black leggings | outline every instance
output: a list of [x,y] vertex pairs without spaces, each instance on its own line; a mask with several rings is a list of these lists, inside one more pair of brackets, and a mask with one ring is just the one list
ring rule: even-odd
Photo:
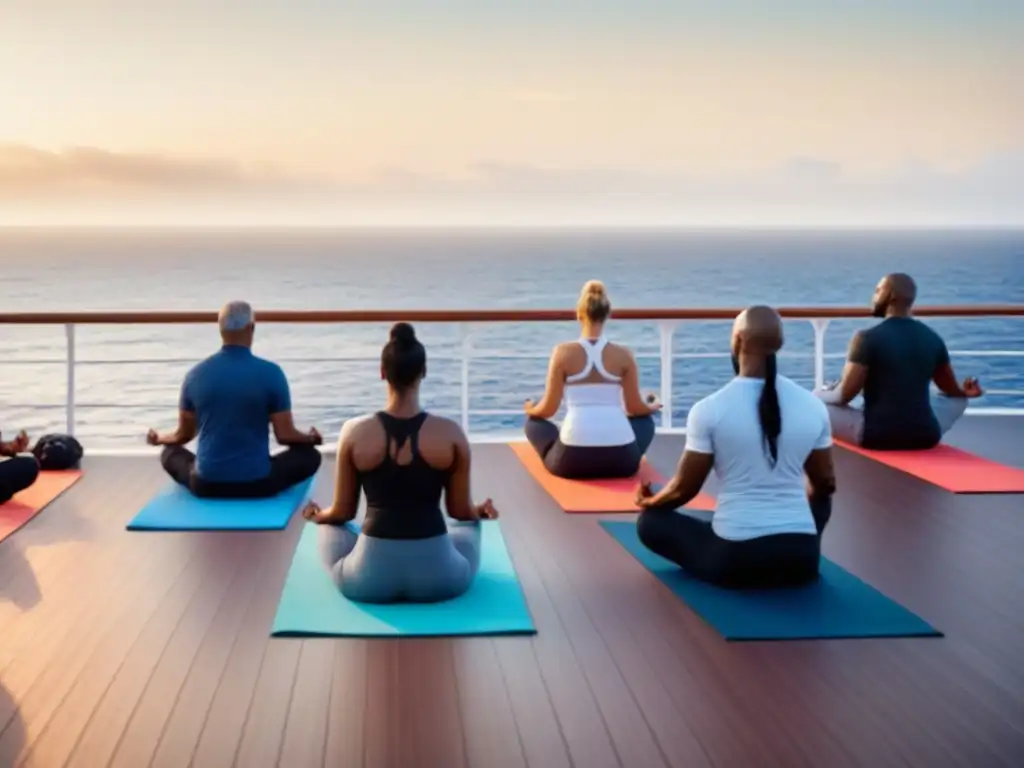
[[637,521],[637,531],[640,541],[651,551],[677,564],[694,577],[720,586],[734,588],[763,588],[795,586],[813,581],[818,577],[821,535],[831,516],[831,497],[809,500],[818,534],[775,534],[747,540],[736,541],[720,538],[713,530],[710,520],[704,520],[670,509],[647,509],[640,514]]
[[39,472],[39,465],[34,456],[26,455],[18,455],[18,456],[0,460],[0,504],[7,502],[17,493],[30,487],[37,479]]
[[655,437],[655,424],[652,415],[628,417],[634,433],[635,442],[619,446],[567,446],[560,441],[559,427],[549,420],[528,417],[525,427],[525,434],[551,474],[568,479],[603,479],[631,477],[637,473],[642,458]]
[[178,483],[187,488],[197,497],[214,498],[262,498],[274,496],[311,477],[318,471],[322,456],[314,446],[293,446],[278,454],[271,457],[271,472],[266,478],[248,482],[213,482],[202,479],[195,472],[195,454],[181,446],[166,446],[162,452],[161,463],[165,471]]

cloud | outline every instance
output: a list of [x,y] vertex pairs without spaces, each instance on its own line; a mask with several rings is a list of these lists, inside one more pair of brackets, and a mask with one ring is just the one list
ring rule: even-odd
[[329,220],[370,215],[386,219],[388,210],[458,216],[459,210],[497,219],[558,220],[559,216],[576,221],[692,224],[784,221],[790,224],[828,222],[955,224],[1024,224],[1024,151],[995,155],[959,172],[943,172],[921,163],[912,163],[872,176],[854,176],[829,159],[804,156],[790,158],[772,170],[732,177],[703,178],[672,170],[658,173],[616,168],[555,168],[483,161],[448,177],[401,168],[386,168],[364,179],[289,175],[272,168],[250,167],[224,160],[183,159],[156,154],[124,153],[92,147],[79,147],[55,152],[22,145],[0,145],[0,219],[11,222],[27,211],[117,210],[172,209],[187,219],[196,209],[257,213],[296,211]]
[[560,92],[541,89],[524,89],[513,91],[511,95],[511,100],[522,103],[545,104],[567,103],[575,100],[571,94]]
[[176,158],[157,154],[115,152],[95,147],[81,146],[58,151],[51,151],[25,145],[0,144],[0,199],[67,199],[105,197],[116,198],[141,194],[159,197],[174,196],[185,193],[209,196],[280,193],[292,190],[324,191],[325,187],[316,179],[298,179],[270,170],[248,169],[224,160]]

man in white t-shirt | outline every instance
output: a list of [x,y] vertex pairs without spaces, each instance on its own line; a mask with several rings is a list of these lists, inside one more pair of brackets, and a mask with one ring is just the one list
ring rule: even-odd
[[[783,344],[782,318],[770,307],[754,306],[741,313],[734,323],[731,347],[736,379],[694,405],[688,416],[686,448],[673,479],[657,494],[647,484],[639,489],[637,502],[644,510],[638,518],[638,536],[645,546],[702,579],[726,586],[757,587],[793,585],[816,579],[820,557],[820,536],[830,516],[835,483],[831,454],[831,432],[828,410],[815,395],[777,372],[777,354]],[[716,509],[710,521],[674,511],[696,496],[713,468],[720,480]]]

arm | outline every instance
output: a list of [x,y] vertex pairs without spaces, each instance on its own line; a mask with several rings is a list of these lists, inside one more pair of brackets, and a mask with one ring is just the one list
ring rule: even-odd
[[687,416],[686,446],[674,476],[661,491],[643,500],[643,508],[659,508],[674,509],[685,505],[699,494],[707,478],[714,466],[714,449],[712,431],[712,420],[707,412],[709,407],[706,400],[696,403]]
[[154,445],[163,446],[181,446],[185,445],[194,439],[197,433],[195,414],[194,411],[180,409],[178,425],[174,432],[167,434],[157,434]]
[[471,452],[468,440],[459,426],[453,423],[454,453],[454,459],[445,493],[445,499],[448,515],[452,518],[459,521],[476,521],[482,518],[481,509],[484,505],[473,504],[470,486]]
[[318,445],[323,441],[314,428],[307,433],[300,432],[295,426],[291,409],[290,389],[285,374],[281,369],[277,368],[271,382],[269,411],[270,419],[276,441],[283,446]]
[[192,374],[191,372],[184,378],[179,397],[179,420],[178,425],[174,432],[167,434],[160,434],[151,430],[147,440],[150,444],[160,446],[180,446],[185,445],[195,438],[197,430],[194,401],[192,395]]
[[621,381],[623,392],[625,409],[629,416],[645,416],[654,414],[659,409],[650,407],[645,400],[640,390],[638,366],[632,353],[626,350],[629,362]]
[[353,447],[356,440],[357,426],[363,421],[357,418],[345,422],[339,437],[335,467],[334,498],[332,506],[316,515],[316,522],[341,525],[353,520],[357,517],[361,487],[353,456]]
[[862,392],[866,382],[870,355],[870,346],[867,335],[862,331],[858,331],[851,340],[848,352],[848,358],[844,368],[840,383],[832,390],[825,392],[821,398],[826,404],[841,405],[846,405]]
[[981,394],[976,381],[970,378],[966,383],[972,387],[972,391],[966,391],[962,385],[957,381],[945,343],[940,340],[939,352],[935,370],[933,374],[933,381],[940,391],[949,398],[968,398],[975,397]]
[[545,394],[539,403],[529,405],[525,410],[528,417],[550,419],[557,413],[563,397],[565,382],[560,359],[559,348],[557,347],[553,350],[550,360],[546,383]]
[[821,407],[822,428],[814,447],[805,462],[804,469],[808,480],[809,490],[808,496],[813,499],[822,500],[834,494],[836,490],[836,481],[832,455],[832,445],[831,426],[827,410]]
[[28,436],[24,430],[16,436],[15,440],[8,442],[0,441],[0,456],[5,456],[12,457],[28,449]]

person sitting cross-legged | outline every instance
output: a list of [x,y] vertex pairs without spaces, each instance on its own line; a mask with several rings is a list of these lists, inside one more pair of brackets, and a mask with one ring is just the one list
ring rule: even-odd
[[[741,313],[735,321],[732,338],[733,363],[737,376],[722,388],[695,404],[688,414],[685,450],[673,479],[659,491],[644,483],[638,490],[637,504],[642,510],[637,521],[637,537],[651,551],[675,563],[696,578],[727,588],[760,588],[796,586],[818,578],[821,535],[830,518],[835,482],[831,453],[831,432],[826,408],[812,393],[777,372],[776,355],[784,343],[780,316],[767,306],[754,306]],[[713,468],[721,483],[711,520],[676,510],[696,497]]]
[[[982,395],[977,379],[967,377],[961,385],[956,379],[945,342],[933,329],[910,315],[916,295],[916,286],[910,275],[895,273],[884,277],[875,289],[872,314],[885,319],[880,323],[853,336],[841,381],[816,393],[827,404],[834,438],[850,444],[876,450],[923,450],[935,447],[965,412],[968,400]],[[850,404],[863,391],[863,409]],[[933,381],[940,393],[932,397],[929,389]]]
[[[178,427],[173,433],[163,435],[149,429],[147,443],[164,447],[160,463],[171,477],[198,497],[225,498],[254,498],[274,496],[316,474],[322,461],[317,446],[323,441],[315,428],[301,433],[294,425],[287,377],[278,365],[252,354],[255,320],[251,306],[239,300],[225,305],[218,316],[223,348],[188,371],[181,388]],[[277,442],[288,449],[270,456],[268,422],[272,426]],[[197,454],[183,447],[199,434]]]
[[[482,536],[480,521],[498,518],[498,513],[490,499],[474,504],[470,491],[471,449],[465,434],[457,422],[427,413],[420,405],[420,385],[426,374],[426,351],[409,323],[396,323],[381,354],[381,376],[388,389],[384,410],[345,422],[339,437],[333,501],[326,509],[311,501],[302,514],[317,525],[321,560],[340,591],[351,600],[370,603],[439,602],[455,598],[471,588],[480,565]],[[361,492],[366,494],[366,512],[361,527],[355,526]],[[449,516],[442,512],[442,496]]]
[[0,504],[7,502],[16,494],[30,487],[37,479],[39,472],[39,464],[35,456],[28,452],[29,440],[27,433],[21,430],[13,441],[5,442],[0,439]]
[[[636,474],[655,435],[654,413],[660,411],[661,405],[645,400],[640,392],[638,366],[629,348],[609,341],[605,333],[612,309],[604,284],[593,279],[584,285],[577,304],[577,315],[581,328],[580,339],[557,345],[551,355],[544,396],[539,403],[527,402],[524,408],[526,415],[525,436],[552,475],[579,480],[627,478]],[[550,420],[557,412],[564,397],[567,406],[565,419],[560,427]]]

